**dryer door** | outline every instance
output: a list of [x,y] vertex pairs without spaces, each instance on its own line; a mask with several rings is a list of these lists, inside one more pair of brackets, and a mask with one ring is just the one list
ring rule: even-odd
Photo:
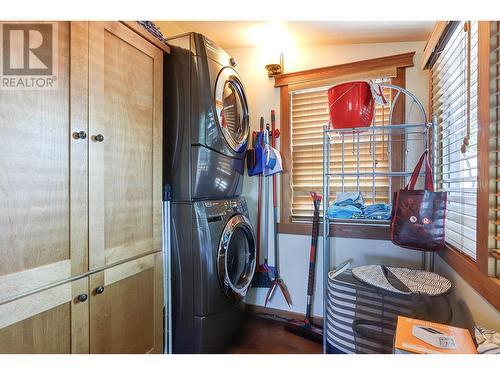
[[230,298],[234,300],[241,300],[246,294],[251,282],[256,268],[255,247],[255,237],[249,221],[244,215],[237,214],[228,221],[223,230],[219,244],[217,258],[217,266],[219,282],[225,294]]
[[249,132],[249,119],[248,108],[243,86],[236,71],[230,67],[224,67],[219,74],[215,86],[215,97],[216,120],[219,128],[229,146],[236,152],[242,152],[246,150],[246,145]]

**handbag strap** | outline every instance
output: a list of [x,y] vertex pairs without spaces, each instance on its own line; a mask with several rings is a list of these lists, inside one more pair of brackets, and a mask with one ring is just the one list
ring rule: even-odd
[[424,189],[433,192],[434,190],[434,186],[432,172],[428,156],[428,150],[425,150],[415,167],[414,171],[413,171],[408,184],[403,190],[414,190],[415,186],[421,170],[422,166],[425,160],[425,185]]

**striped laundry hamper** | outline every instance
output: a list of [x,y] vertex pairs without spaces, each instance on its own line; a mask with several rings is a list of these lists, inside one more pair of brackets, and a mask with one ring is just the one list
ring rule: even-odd
[[[409,291],[403,282],[400,286],[391,276],[389,286],[382,283],[387,289],[382,288],[369,277],[365,277],[367,272],[374,272],[374,268],[365,268],[359,267],[352,270],[347,269],[342,272],[330,271],[328,279],[328,294],[326,320],[327,346],[327,353],[360,354],[379,354],[392,353],[393,347],[393,340],[398,315],[447,323],[451,320],[451,310],[445,296],[451,287],[451,283],[438,275],[431,280],[433,286],[436,279],[442,282],[442,286],[436,290],[435,298],[429,298],[429,294]],[[427,273],[419,275],[422,271],[399,268],[394,268],[396,273],[400,270],[410,271],[415,278],[420,281],[420,276],[428,276]],[[387,270],[385,266],[363,266],[367,267],[381,267],[383,276]],[[446,312],[442,314],[444,304]]]

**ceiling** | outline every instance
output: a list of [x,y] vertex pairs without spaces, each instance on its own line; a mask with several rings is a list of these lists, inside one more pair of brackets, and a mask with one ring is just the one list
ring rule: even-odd
[[287,21],[283,22],[273,21],[155,21],[167,37],[182,32],[194,31],[202,33],[224,48],[252,47],[267,41],[271,35],[282,43],[300,45],[349,44],[393,42],[416,41],[427,40],[436,21],[300,21]]

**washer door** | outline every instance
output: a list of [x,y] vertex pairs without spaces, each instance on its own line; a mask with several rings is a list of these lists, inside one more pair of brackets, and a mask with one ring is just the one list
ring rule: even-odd
[[246,150],[246,145],[249,132],[249,119],[248,108],[243,86],[236,71],[230,67],[224,67],[219,73],[215,87],[215,97],[216,121],[228,145],[236,152],[241,152]]
[[230,218],[225,226],[220,239],[217,257],[217,265],[219,282],[224,292],[229,298],[239,301],[245,296],[252,280],[256,268],[255,249],[255,239],[253,231],[249,221],[245,216],[238,214]]

